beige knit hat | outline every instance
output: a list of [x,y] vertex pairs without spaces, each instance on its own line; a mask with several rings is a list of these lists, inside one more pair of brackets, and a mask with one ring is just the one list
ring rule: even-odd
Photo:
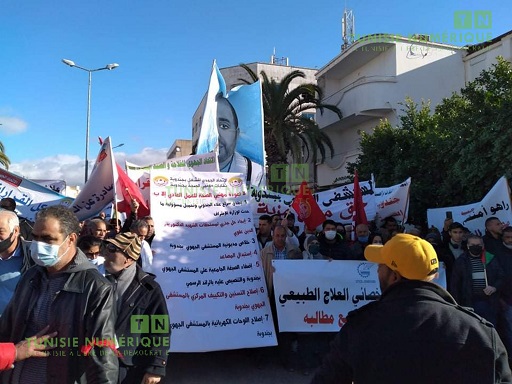
[[105,241],[114,245],[120,249],[124,253],[129,257],[135,260],[139,259],[141,251],[141,241],[135,233],[129,232],[120,233],[113,238],[107,239]]

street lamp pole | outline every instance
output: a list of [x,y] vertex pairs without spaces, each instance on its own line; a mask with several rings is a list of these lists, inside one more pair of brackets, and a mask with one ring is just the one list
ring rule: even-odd
[[90,115],[91,95],[92,75],[92,71],[88,71],[88,86],[87,109],[86,132],[86,139],[85,137],[86,142],[85,157],[85,173],[84,184],[87,182],[88,178],[88,167],[89,163],[88,159],[89,151],[89,147],[90,125]]
[[71,67],[75,67],[82,70],[88,72],[88,86],[87,109],[86,134],[86,140],[85,163],[85,177],[84,179],[86,184],[88,177],[89,153],[89,143],[90,121],[90,116],[91,94],[92,76],[92,72],[104,70],[111,70],[116,68],[120,65],[116,63],[109,64],[104,67],[93,69],[88,69],[75,64],[72,60],[62,59],[63,63]]

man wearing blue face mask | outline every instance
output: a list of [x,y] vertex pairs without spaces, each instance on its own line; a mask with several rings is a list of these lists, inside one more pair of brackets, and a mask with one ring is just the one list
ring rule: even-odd
[[116,313],[112,286],[88,260],[86,256],[76,247],[77,237],[80,230],[78,220],[72,211],[62,206],[51,206],[38,212],[33,230],[33,240],[30,247],[31,257],[37,265],[29,269],[22,277],[12,298],[0,319],[0,341],[10,341],[16,343],[31,336],[49,325],[49,332],[57,332],[58,336],[53,342],[56,348],[52,349],[47,359],[28,359],[16,365],[13,370],[2,373],[1,381],[11,383],[65,384],[78,382],[117,383],[118,371],[118,360],[116,355],[114,323]]
[[358,224],[355,228],[356,236],[356,240],[351,246],[353,260],[365,260],[364,255],[364,251],[369,242],[369,229],[368,225],[364,224]]

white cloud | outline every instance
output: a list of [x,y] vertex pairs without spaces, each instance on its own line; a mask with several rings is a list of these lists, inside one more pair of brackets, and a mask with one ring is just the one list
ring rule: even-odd
[[[84,159],[78,156],[63,154],[36,160],[28,160],[18,163],[12,163],[9,168],[9,171],[29,179],[54,179],[65,180],[68,186],[82,186],[84,181],[85,166]],[[114,151],[116,161],[124,168],[124,162],[125,160],[138,165],[147,165],[160,162],[165,161],[166,157],[167,149],[144,148],[140,153],[128,155],[126,153]],[[89,166],[89,172],[92,170],[94,157]]]
[[0,132],[7,134],[16,134],[21,133],[25,131],[28,125],[25,121],[17,117],[3,116],[0,115]]
[[128,155],[122,152],[116,152],[114,149],[114,153],[116,161],[124,168],[124,164],[125,160],[131,163],[141,166],[145,166],[165,161],[168,149],[168,148],[157,149],[146,147],[140,153],[136,154]]

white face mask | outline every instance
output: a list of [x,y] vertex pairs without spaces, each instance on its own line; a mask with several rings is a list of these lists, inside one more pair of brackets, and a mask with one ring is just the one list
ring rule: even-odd
[[68,236],[67,235],[63,242],[59,245],[55,245],[37,241],[32,241],[30,248],[31,257],[36,264],[40,266],[47,267],[51,267],[57,264],[60,260],[68,251],[69,247],[64,254],[59,257],[58,253],[61,245],[67,240]]
[[504,246],[508,249],[512,249],[512,244],[510,245],[503,243]]
[[327,240],[333,240],[336,236],[337,232],[335,230],[331,230],[329,231],[325,231],[325,236]]

